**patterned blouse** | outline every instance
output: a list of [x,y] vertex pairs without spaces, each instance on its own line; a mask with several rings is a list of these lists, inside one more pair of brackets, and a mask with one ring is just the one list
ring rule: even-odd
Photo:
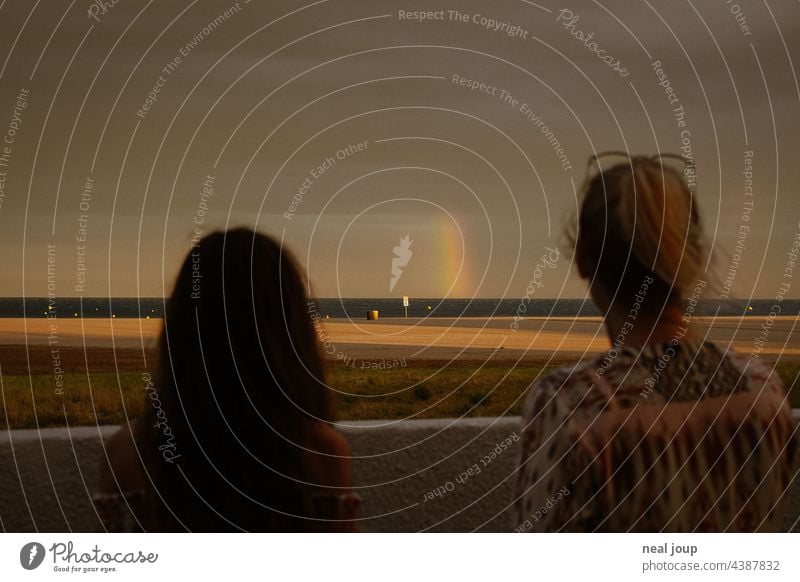
[[[533,384],[523,408],[521,454],[515,490],[515,531],[702,531],[779,529],[780,523],[779,499],[791,480],[790,465],[793,449],[793,423],[781,381],[763,361],[721,349],[715,343],[654,343],[639,349],[627,346],[604,353],[593,360],[560,369]],[[739,423],[734,423],[725,403],[737,400]],[[707,409],[702,421],[693,413],[698,406]],[[632,426],[639,427],[636,439],[630,435]],[[777,431],[764,438],[771,426]]]

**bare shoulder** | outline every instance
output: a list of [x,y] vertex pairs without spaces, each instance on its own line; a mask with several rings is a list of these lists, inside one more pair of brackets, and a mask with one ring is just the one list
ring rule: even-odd
[[323,422],[316,422],[313,428],[313,447],[312,462],[316,469],[318,482],[322,485],[337,488],[348,488],[352,486],[350,462],[351,453],[349,445],[345,437],[331,425]]
[[331,455],[346,457],[350,457],[350,449],[349,444],[344,435],[329,424],[320,423],[321,428],[320,433],[321,439],[321,443],[324,447],[324,453]]
[[121,426],[119,430],[105,443],[106,462],[100,462],[100,493],[116,493],[143,489],[145,485],[145,480],[140,458],[135,442],[135,433],[138,424],[135,420]]

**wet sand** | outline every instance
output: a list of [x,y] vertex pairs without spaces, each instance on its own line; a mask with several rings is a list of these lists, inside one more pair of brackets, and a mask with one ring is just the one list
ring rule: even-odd
[[[390,358],[394,357],[444,359],[460,358],[545,359],[551,357],[581,359],[609,348],[610,344],[600,318],[530,318],[519,322],[517,330],[512,329],[513,318],[462,318],[458,320],[437,319],[419,320],[386,319],[375,322],[362,321],[326,320],[323,326],[329,335],[326,352],[360,358]],[[756,347],[754,341],[762,332],[763,318],[719,317],[715,319],[695,318],[693,331],[702,337],[741,352],[752,353]],[[800,319],[793,317],[779,317],[774,320],[759,355],[769,359],[800,359]]]
[[[403,358],[444,360],[457,359],[526,359],[547,361],[550,357],[580,359],[610,347],[600,318],[531,318],[520,321],[517,330],[512,329],[513,318],[414,318],[371,321],[335,319],[323,320],[320,331],[326,356],[332,359],[352,358],[366,360]],[[74,347],[84,360],[83,347],[90,348],[99,356],[102,352],[94,348],[105,348],[109,352],[102,358],[113,357],[113,349],[135,352],[152,352],[163,324],[161,319],[62,319],[55,320],[55,334],[51,336],[50,319],[0,319],[0,354],[6,354],[6,361],[0,358],[4,373],[10,373],[7,367],[26,355],[25,345],[38,352],[53,344],[67,351]],[[695,333],[738,351],[752,353],[755,347],[754,340],[762,333],[763,317],[724,317],[715,319],[695,318]],[[770,329],[760,356],[771,360],[800,359],[800,319],[793,317],[777,317]],[[51,337],[56,337],[57,343],[49,344]]]
[[[101,347],[144,348],[155,346],[162,326],[162,319],[84,318],[75,318],[50,319],[44,318],[0,318],[0,345],[51,345],[81,347]],[[55,325],[53,330],[51,324]]]

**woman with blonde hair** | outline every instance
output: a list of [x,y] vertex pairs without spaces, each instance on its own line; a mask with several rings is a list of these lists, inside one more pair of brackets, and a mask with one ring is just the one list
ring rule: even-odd
[[[592,166],[615,155],[619,162],[587,179],[576,224],[570,238],[578,271],[588,282],[592,300],[601,311],[612,348],[589,361],[556,371],[533,384],[524,406],[522,446],[514,499],[517,531],[767,531],[780,529],[782,502],[791,479],[791,462],[794,454],[792,417],[781,381],[763,361],[740,354],[709,341],[694,331],[691,321],[697,301],[706,285],[701,265],[708,255],[696,202],[685,177],[693,178],[694,165],[676,155],[634,156],[613,152],[589,158]],[[669,166],[669,156],[685,162],[683,172]]]

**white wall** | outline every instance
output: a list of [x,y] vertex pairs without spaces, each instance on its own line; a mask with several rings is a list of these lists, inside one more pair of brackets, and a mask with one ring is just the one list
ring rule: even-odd
[[[452,420],[388,421],[348,423],[341,428],[350,442],[354,457],[354,476],[358,490],[364,499],[359,527],[365,531],[511,531],[510,501],[518,454],[516,441],[504,449],[499,444],[519,433],[519,417]],[[118,427],[80,427],[72,429],[23,430],[0,433],[0,527],[5,531],[99,531],[100,527],[90,502],[91,492],[95,489],[98,462],[104,455],[100,440],[109,437]],[[796,479],[785,518],[787,527],[796,521],[800,510],[800,479]],[[437,488],[450,489],[440,496],[430,494]]]

